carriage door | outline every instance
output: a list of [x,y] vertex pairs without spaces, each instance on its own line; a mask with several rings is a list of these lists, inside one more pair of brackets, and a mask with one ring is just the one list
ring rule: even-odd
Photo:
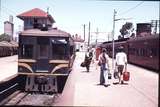
[[38,50],[37,53],[38,51],[37,55],[38,53],[37,64],[37,68],[38,72],[48,72],[49,64],[49,39],[47,38],[42,38],[44,39],[40,38],[39,40],[38,38],[38,48],[37,46]]

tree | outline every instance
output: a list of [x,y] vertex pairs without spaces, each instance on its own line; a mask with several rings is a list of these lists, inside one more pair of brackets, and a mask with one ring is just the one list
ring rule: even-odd
[[4,33],[5,34],[1,34],[0,37],[0,41],[8,41],[9,43],[10,39],[10,36]]
[[126,22],[122,27],[120,30],[120,32],[122,36],[123,39],[125,35],[129,35],[132,31],[133,33],[134,28],[133,27],[133,23],[129,22]]

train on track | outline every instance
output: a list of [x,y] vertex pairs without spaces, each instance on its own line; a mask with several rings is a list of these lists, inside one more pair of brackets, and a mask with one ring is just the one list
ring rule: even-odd
[[17,42],[13,42],[12,40],[12,42],[2,41],[0,43],[0,57],[10,56],[15,55],[17,54],[18,50],[18,43]]
[[[133,64],[141,66],[145,68],[152,69],[158,71],[159,71],[159,34],[151,34],[151,28],[149,23],[139,23],[137,26],[137,36],[132,38],[125,38],[117,40],[114,41],[115,50],[114,59],[117,52],[118,52],[118,48],[119,46],[123,46],[125,51],[127,54],[128,62]],[[113,43],[112,41],[107,41],[109,42],[105,42],[100,45],[101,48],[106,48],[110,57],[114,56],[113,55],[112,51]]]
[[43,27],[39,29],[30,29],[22,31],[19,35],[19,41],[18,62],[18,74],[21,79],[20,79],[19,83],[22,90],[29,92],[52,93],[62,92],[63,87],[68,76],[71,70],[75,56],[75,45],[73,40],[70,34],[56,28],[51,28]]

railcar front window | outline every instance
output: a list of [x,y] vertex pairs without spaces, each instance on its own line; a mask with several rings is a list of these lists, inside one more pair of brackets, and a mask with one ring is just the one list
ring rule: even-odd
[[52,42],[52,58],[55,59],[67,59],[67,41],[64,39],[53,39]]

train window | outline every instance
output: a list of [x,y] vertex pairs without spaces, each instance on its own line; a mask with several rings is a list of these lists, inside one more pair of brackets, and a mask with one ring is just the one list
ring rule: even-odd
[[65,39],[52,39],[52,58],[57,59],[67,59],[67,40]]
[[131,48],[129,48],[129,54],[133,54],[133,49]]
[[144,49],[142,47],[141,51],[141,55],[144,56]]
[[139,54],[138,49],[134,49],[136,50],[136,55],[139,56]]
[[52,44],[52,56],[55,60],[55,58],[60,59],[65,59],[66,55],[67,46],[63,44]]
[[138,50],[138,55],[141,56],[142,56],[140,47]]
[[135,54],[135,48],[129,48],[129,53],[133,55]]
[[22,52],[21,50],[22,54],[21,52],[22,57],[27,58],[32,58],[33,56],[33,45],[22,45]]
[[157,56],[157,52],[155,48],[151,48],[153,49],[150,49],[150,55],[155,56]]
[[39,45],[39,47],[38,52],[39,50],[38,54],[39,52],[38,58],[40,59],[44,59],[48,58],[48,52],[49,54],[48,50],[48,46],[46,45]]

